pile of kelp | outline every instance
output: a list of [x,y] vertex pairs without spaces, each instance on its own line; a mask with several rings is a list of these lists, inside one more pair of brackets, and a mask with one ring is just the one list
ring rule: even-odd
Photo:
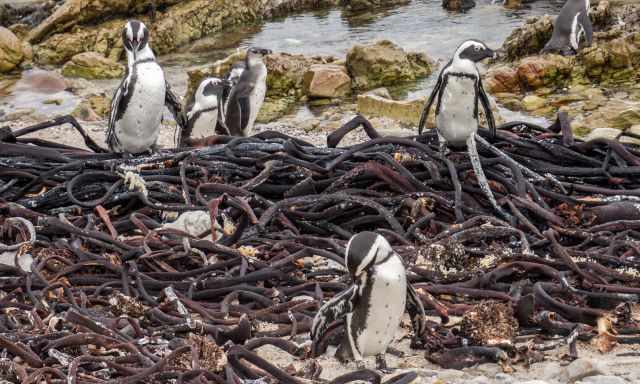
[[[408,265],[408,273],[428,312],[428,329],[412,347],[425,349],[425,359],[452,369],[484,362],[499,362],[508,370],[512,364],[527,364],[544,359],[544,351],[568,345],[567,359],[576,358],[576,340],[590,341],[603,351],[640,341],[640,318],[637,312],[640,283],[640,147],[602,138],[586,142],[574,139],[563,117],[548,129],[516,122],[503,125],[494,139],[481,129],[481,135],[516,162],[505,161],[488,148],[480,147],[482,163],[495,196],[508,215],[496,217],[479,187],[466,152],[440,155],[434,133],[412,138],[380,137],[365,120],[359,117],[328,138],[329,147],[317,147],[274,131],[247,138],[215,136],[204,147],[162,151],[148,156],[128,157],[73,148],[23,136],[47,125],[16,131],[3,130],[0,145],[0,379],[18,383],[88,383],[119,382],[240,383],[255,380],[286,383],[321,382],[322,368],[311,351],[322,351],[340,339],[341,326],[312,348],[307,335],[318,306],[351,284],[342,264],[346,241],[357,232],[370,229],[386,237]],[[337,148],[343,134],[362,124],[372,139],[356,146]],[[260,356],[260,348],[268,344],[291,356],[292,365],[278,367]],[[379,383],[382,377],[374,371],[364,369],[333,380],[337,384],[359,379]],[[386,381],[390,383],[411,382],[416,374],[404,373]],[[544,177],[536,179],[527,176],[520,165]],[[86,135],[88,146],[100,150]]]

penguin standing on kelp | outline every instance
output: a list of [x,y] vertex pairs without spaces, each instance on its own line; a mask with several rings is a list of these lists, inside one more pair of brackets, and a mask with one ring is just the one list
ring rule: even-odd
[[425,332],[426,323],[424,309],[420,300],[412,286],[407,281],[406,273],[402,258],[391,247],[385,238],[373,232],[362,232],[353,236],[347,244],[345,256],[345,264],[353,280],[353,285],[324,304],[314,318],[311,330],[311,337],[315,344],[322,340],[331,323],[344,319],[346,334],[335,356],[343,363],[354,359],[360,367],[364,365],[363,357],[376,356],[379,370],[387,370],[385,356],[388,346],[392,342],[408,303],[416,338],[420,337]]
[[193,98],[193,102],[188,105],[185,110],[187,122],[185,129],[181,131],[179,148],[187,138],[199,139],[216,134],[229,134],[228,129],[224,122],[224,103],[223,98],[225,91],[231,87],[231,83],[226,80],[214,77],[210,77],[203,80],[196,90]]
[[482,104],[491,134],[495,136],[496,127],[489,99],[483,87],[481,79],[476,63],[482,60],[495,57],[495,53],[482,42],[475,40],[467,40],[458,47],[453,57],[440,73],[437,83],[432,92],[422,114],[419,125],[419,133],[421,134],[428,117],[431,107],[435,100],[436,104],[435,111],[438,137],[442,154],[446,154],[447,145],[458,147],[467,146],[472,165],[481,188],[494,209],[504,216],[508,217],[498,205],[491,190],[481,165],[476,145],[476,135],[479,124],[479,104]]
[[172,93],[166,80],[162,69],[157,62],[154,54],[149,44],[149,31],[142,22],[135,20],[129,20],[123,30],[122,35],[124,47],[127,57],[127,67],[125,76],[116,91],[112,101],[110,115],[106,137],[107,144],[112,152],[135,154],[152,151],[155,147],[159,134],[165,104],[169,108],[180,126],[184,126],[180,102],[177,97]]
[[550,40],[543,49],[542,53],[553,52],[557,52],[563,55],[570,55],[578,52],[582,38],[584,37],[587,45],[591,46],[593,38],[593,27],[589,16],[590,0],[567,0],[555,22],[552,36]]
[[266,93],[266,87],[267,69],[262,57],[271,53],[271,50],[252,47],[248,49],[246,56],[244,69],[232,72],[231,76],[240,74],[237,82],[233,87],[226,102],[226,110],[225,121],[231,134],[235,136],[250,136],[259,111],[263,103]]

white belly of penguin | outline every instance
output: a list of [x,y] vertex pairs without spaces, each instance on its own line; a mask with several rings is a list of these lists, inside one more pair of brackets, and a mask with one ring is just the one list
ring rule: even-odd
[[147,151],[157,142],[165,101],[166,85],[163,71],[156,62],[138,64],[136,68],[137,78],[132,91],[133,93],[126,110],[121,119],[115,123],[115,131],[123,151],[134,153],[139,153]]
[[243,131],[243,136],[248,136],[252,134],[254,124],[260,109],[264,101],[266,93],[266,78],[267,74],[266,67],[259,76],[253,89],[250,96],[250,114],[247,126],[245,128]]
[[207,111],[200,114],[194,124],[191,134],[191,138],[202,138],[210,136],[215,134],[215,127],[217,122],[218,114],[218,110],[216,109],[211,111]]
[[375,266],[373,273],[375,277],[372,288],[369,305],[370,305],[365,321],[361,323],[354,315],[353,321],[357,324],[366,324],[366,327],[356,334],[355,343],[362,356],[371,356],[386,352],[388,346],[393,340],[405,310],[406,302],[406,275],[404,267],[399,257],[392,257],[385,263]]
[[439,133],[445,138],[447,142],[455,146],[464,145],[469,137],[477,132],[478,126],[478,122],[474,115],[475,105],[475,80],[465,77],[450,76],[442,95],[440,110],[437,116],[437,125]]

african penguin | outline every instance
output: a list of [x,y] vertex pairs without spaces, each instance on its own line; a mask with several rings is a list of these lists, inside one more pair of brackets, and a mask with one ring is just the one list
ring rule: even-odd
[[154,149],[159,134],[163,111],[165,105],[169,108],[181,127],[184,123],[180,103],[177,97],[172,93],[166,80],[162,69],[156,61],[155,56],[149,44],[149,31],[142,22],[135,20],[129,20],[121,33],[127,58],[127,66],[125,76],[116,90],[112,101],[106,141],[111,151],[132,154],[137,154],[150,151]]
[[403,314],[408,306],[414,325],[415,336],[419,338],[424,331],[425,324],[424,309],[421,302],[412,286],[408,284],[403,260],[391,247],[385,238],[373,232],[361,232],[350,239],[346,247],[345,264],[354,282],[348,289],[336,295],[322,306],[312,322],[311,337],[315,344],[322,339],[330,324],[341,319],[345,320],[346,334],[335,356],[344,363],[354,359],[359,366],[363,366],[363,357],[376,356],[379,369],[386,370],[385,354],[389,345],[393,340]]
[[244,65],[244,69],[237,68],[235,74],[232,70],[231,76],[239,76],[235,85],[231,90],[226,103],[226,108],[225,121],[231,134],[237,136],[248,136],[251,134],[256,118],[264,100],[266,92],[266,85],[267,69],[263,61],[264,56],[271,53],[271,50],[252,47],[248,49]]
[[580,43],[583,35],[588,46],[592,45],[593,33],[593,27],[589,16],[590,0],[567,0],[555,22],[552,37],[542,50],[543,53],[552,52],[557,52],[563,55],[568,55],[577,53],[580,47]]
[[193,102],[186,109],[186,116],[187,120],[186,129],[182,131],[181,143],[187,138],[199,139],[210,136],[217,133],[228,134],[226,126],[224,123],[224,111],[222,99],[225,89],[230,88],[230,82],[225,80],[214,77],[203,79],[194,94]]
[[479,103],[482,104],[491,134],[495,136],[496,127],[488,97],[483,87],[476,63],[484,59],[494,57],[495,53],[482,42],[475,40],[467,40],[458,47],[453,57],[440,73],[436,84],[423,111],[419,125],[419,133],[421,134],[432,105],[436,101],[435,109],[437,129],[441,152],[445,155],[448,144],[455,147],[467,146],[470,158],[480,186],[493,208],[506,217],[506,215],[498,205],[492,193],[481,165],[476,146],[476,133],[478,129]]

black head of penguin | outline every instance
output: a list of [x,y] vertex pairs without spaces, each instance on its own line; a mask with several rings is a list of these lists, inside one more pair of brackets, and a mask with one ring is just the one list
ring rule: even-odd
[[358,277],[367,268],[386,259],[392,251],[392,248],[384,237],[372,232],[362,232],[353,236],[349,241],[346,249],[345,258],[345,263],[347,268],[353,277]]
[[494,58],[496,54],[493,50],[486,46],[483,42],[475,40],[466,40],[458,49],[458,58],[463,59],[469,60],[473,62],[478,62],[483,60],[487,58]]
[[144,23],[137,20],[129,20],[123,29],[122,34],[123,43],[126,50],[134,53],[143,49],[148,45],[149,39],[149,32]]

